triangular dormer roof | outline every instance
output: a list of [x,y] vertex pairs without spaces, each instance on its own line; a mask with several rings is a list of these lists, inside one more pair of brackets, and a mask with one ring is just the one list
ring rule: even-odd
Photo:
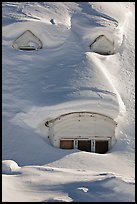
[[24,32],[14,41],[12,46],[16,49],[27,50],[34,50],[41,49],[42,47],[42,43],[40,39],[34,34],[29,30],[27,30]]
[[98,36],[90,46],[89,46],[92,51],[93,52],[98,53],[104,55],[114,54],[114,42],[110,41],[105,35],[102,35]]

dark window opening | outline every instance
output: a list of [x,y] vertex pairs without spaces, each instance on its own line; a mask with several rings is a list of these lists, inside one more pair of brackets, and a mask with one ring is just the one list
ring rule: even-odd
[[74,140],[60,140],[60,148],[63,149],[73,149],[74,147]]
[[95,153],[98,153],[103,154],[107,152],[108,150],[108,141],[103,141],[99,140],[101,141],[96,141],[95,144]]
[[78,143],[78,149],[84,151],[91,152],[91,140],[79,140]]

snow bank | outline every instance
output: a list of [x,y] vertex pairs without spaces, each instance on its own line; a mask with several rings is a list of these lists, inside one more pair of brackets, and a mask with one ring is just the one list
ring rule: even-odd
[[20,167],[18,165],[15,161],[11,160],[3,160],[2,163],[2,173],[5,174],[11,174],[18,171]]
[[[8,178],[9,179],[9,183],[2,192],[3,194],[3,202],[6,201],[16,202],[20,200],[23,202],[84,202],[121,202],[128,201],[126,202],[134,201],[134,183],[130,182],[126,182],[122,180],[122,179],[111,173],[88,171],[87,170],[83,171],[81,169],[77,169],[53,168],[45,166],[39,167],[41,166],[31,166],[22,168],[22,173],[20,177],[12,177]],[[7,183],[7,177],[3,177],[4,183]],[[10,191],[12,191],[12,195],[8,193],[9,187],[10,185]],[[16,191],[19,193],[16,196]]]

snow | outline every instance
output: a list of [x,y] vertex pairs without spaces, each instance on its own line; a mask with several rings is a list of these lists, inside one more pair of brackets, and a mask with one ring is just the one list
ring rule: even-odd
[[[3,2],[2,5],[2,61],[3,65],[2,70],[2,115],[3,119],[2,152],[2,196],[3,202],[135,202],[135,2]],[[104,114],[114,119],[118,124],[116,131],[116,135],[117,141],[113,148],[106,154],[100,154],[81,151],[77,149],[69,150],[60,149],[51,146],[48,136],[48,131],[43,125],[45,121],[55,118],[63,114],[77,111],[91,111]],[[12,44],[15,39],[22,34],[26,30],[30,30],[42,41],[43,49],[32,51],[20,51],[13,48]],[[114,44],[115,50],[115,54],[111,55],[102,55],[92,52],[89,47],[99,35],[104,35]]]
[[11,160],[6,160],[2,161],[2,172],[6,174],[10,174],[18,170],[19,166],[18,165],[15,161]]
[[42,166],[43,167],[37,166],[28,166],[26,167],[22,167],[19,174],[14,179],[5,175],[3,177],[3,185],[9,182],[7,189],[8,191],[11,187],[11,192],[15,192],[12,190],[17,187],[18,191],[16,196],[11,193],[8,194],[4,191],[3,195],[6,201],[10,200],[15,202],[19,201],[26,202],[80,202],[91,202],[89,201],[100,202],[107,201],[111,202],[116,201],[122,202],[126,201],[128,202],[132,201],[132,199],[134,192],[134,183],[131,181],[126,182],[120,178],[110,173],[103,173],[101,174],[97,172],[91,171],[81,171],[80,169],[76,169],[72,171],[71,169],[58,168],[54,168]]

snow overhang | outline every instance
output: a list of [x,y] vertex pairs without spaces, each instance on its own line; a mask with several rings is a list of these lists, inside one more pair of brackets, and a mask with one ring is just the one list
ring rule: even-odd
[[106,119],[113,123],[116,127],[117,126],[117,122],[110,117],[105,115],[93,112],[86,112],[82,111],[84,112],[71,112],[60,115],[59,116],[49,120],[45,121],[44,122],[44,123],[46,127],[50,127],[51,124],[55,123],[55,122],[60,120],[61,118],[65,118],[71,116],[75,115],[73,116],[78,117],[99,117],[97,116],[104,118],[102,119]]

